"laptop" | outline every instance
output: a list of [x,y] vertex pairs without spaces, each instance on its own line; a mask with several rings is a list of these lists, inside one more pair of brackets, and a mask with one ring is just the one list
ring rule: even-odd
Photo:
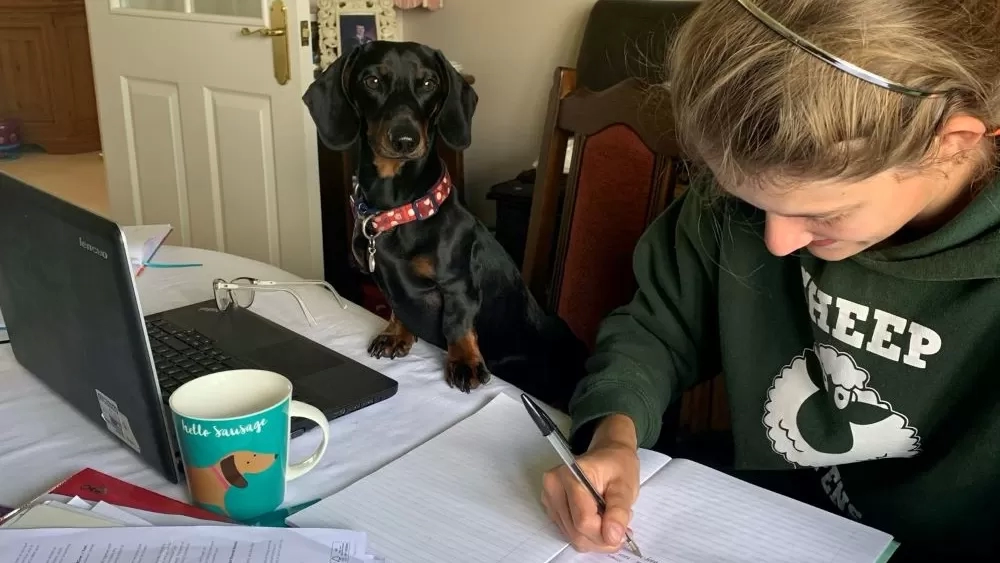
[[[270,370],[288,377],[293,384],[295,398],[317,407],[331,420],[393,396],[398,389],[397,381],[246,309],[235,308],[219,313],[214,298],[143,317],[123,234],[116,223],[0,172],[0,305],[15,359],[26,369],[93,422],[112,434],[171,482],[178,483],[183,475],[167,398],[184,381],[217,371],[244,368]],[[293,437],[315,425],[310,421],[293,417],[291,424]],[[247,272],[232,272],[234,278]]]

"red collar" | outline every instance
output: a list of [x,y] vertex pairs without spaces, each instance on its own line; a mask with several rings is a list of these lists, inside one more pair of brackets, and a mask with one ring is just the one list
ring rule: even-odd
[[223,474],[217,463],[211,467],[211,473],[218,479],[222,486],[223,490],[227,490],[230,486],[230,484]]
[[442,204],[450,195],[452,188],[452,182],[446,166],[442,168],[442,174],[434,186],[423,196],[414,201],[389,210],[381,211],[370,208],[364,201],[356,187],[355,194],[352,198],[352,208],[357,219],[363,221],[367,227],[366,235],[373,237],[388,231],[402,224],[418,220],[424,220],[436,214]]

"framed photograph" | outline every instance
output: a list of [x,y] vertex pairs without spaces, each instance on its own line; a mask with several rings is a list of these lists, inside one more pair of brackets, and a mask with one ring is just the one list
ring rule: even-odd
[[398,28],[394,0],[317,0],[317,20],[319,31],[319,70],[323,70],[335,60],[362,44],[377,40],[401,41]]

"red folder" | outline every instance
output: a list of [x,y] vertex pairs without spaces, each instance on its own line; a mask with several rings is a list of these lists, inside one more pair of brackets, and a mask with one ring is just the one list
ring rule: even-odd
[[[82,499],[93,502],[103,501],[110,504],[164,514],[182,515],[202,519],[230,523],[234,522],[224,516],[171,498],[152,491],[120,480],[93,469],[87,468],[78,472],[49,490],[44,494],[52,494],[70,497],[78,496]],[[20,509],[16,509],[0,517],[0,523],[20,512]],[[35,504],[33,500],[28,505]]]

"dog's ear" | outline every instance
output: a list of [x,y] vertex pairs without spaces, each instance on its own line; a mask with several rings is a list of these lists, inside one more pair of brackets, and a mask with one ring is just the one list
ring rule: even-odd
[[242,473],[236,465],[235,454],[226,457],[219,462],[220,469],[225,479],[233,486],[239,488],[243,488],[247,487],[248,483]]
[[466,149],[471,143],[471,136],[472,120],[478,101],[478,96],[471,86],[465,79],[451,64],[440,50],[435,50],[434,55],[440,69],[442,82],[446,92],[444,100],[441,105],[436,119],[437,131],[441,138],[452,150],[459,151]]
[[354,49],[348,54],[343,55],[334,61],[307,89],[302,99],[308,108],[312,118],[316,125],[318,134],[323,143],[332,150],[344,151],[357,141],[360,131],[360,114],[351,96],[349,83],[358,49]]

